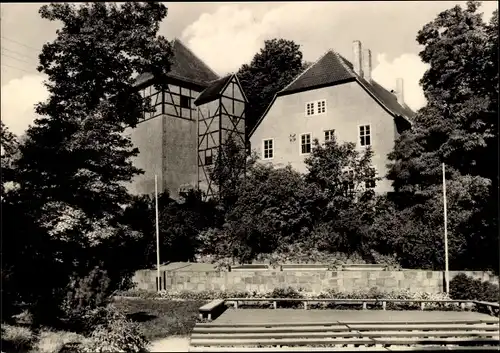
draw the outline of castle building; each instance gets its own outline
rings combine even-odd
[[[335,136],[338,142],[355,142],[358,151],[370,145],[375,154],[372,160],[374,174],[383,179],[376,183],[367,181],[366,187],[374,188],[376,192],[388,192],[392,190],[391,182],[385,178],[387,171],[388,153],[392,151],[396,138],[405,130],[411,126],[411,120],[415,113],[404,103],[403,80],[398,78],[395,92],[390,92],[372,79],[372,71],[371,50],[362,50],[361,42],[353,41],[353,59],[352,63],[333,50],[329,50],[307,69],[296,77],[290,84],[276,94],[267,109],[249,134],[251,148],[257,152],[262,162],[280,166],[290,165],[299,172],[307,172],[304,158],[311,153],[314,139],[325,142]]]
[[[173,61],[167,80],[168,88],[158,92],[154,87],[155,78],[149,73],[140,74],[136,80],[136,87],[140,90],[142,97],[149,97],[154,108],[154,112],[145,112],[143,118],[135,128],[128,128],[124,133],[130,136],[133,143],[139,150],[139,155],[133,159],[133,164],[145,172],[137,176],[127,186],[132,194],[152,194],[155,190],[155,174],[158,179],[158,192],[168,191],[173,198],[178,198],[180,191],[185,188],[200,188],[209,198],[218,191],[210,181],[209,174],[216,154],[229,135],[244,142],[245,136],[245,108],[247,101],[237,77],[234,73],[221,78],[183,44],[180,40],[176,39],[173,43]]]
[[[335,136],[338,142],[355,142],[358,151],[370,146],[375,153],[372,161],[374,174],[383,179],[376,183],[367,182],[365,187],[374,188],[376,192],[392,191],[390,181],[384,178],[387,172],[388,153],[392,151],[396,139],[402,132],[410,127],[414,112],[404,103],[403,80],[398,78],[395,92],[390,92],[372,79],[371,50],[363,50],[360,41],[353,41],[352,63],[333,50],[328,51],[276,95],[249,135],[251,149],[257,152],[262,163],[270,163],[278,167],[290,165],[299,172],[306,172],[305,157],[311,153],[314,139],[325,142]],[[134,165],[144,170],[144,174],[135,177],[128,187],[132,194],[152,194],[155,189],[155,174],[158,178],[159,192],[168,190],[173,198],[177,198],[182,188],[194,188],[202,190],[208,198],[218,193],[210,178],[210,170],[221,147],[230,135],[245,144],[245,109],[248,102],[238,79],[234,73],[221,78],[178,39],[173,42],[173,62],[167,80],[168,87],[159,93],[154,87],[155,78],[149,73],[140,74],[135,83],[143,97],[150,97],[155,108],[155,112],[145,112],[143,118],[135,128],[125,130],[141,153],[133,160]]]

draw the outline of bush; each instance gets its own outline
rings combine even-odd
[[[498,285],[488,282],[483,282],[468,276],[462,273],[460,273],[450,281],[450,294],[453,299],[459,299],[476,300],[490,302],[500,302],[500,293]]]
[[[99,308],[104,308],[109,302],[111,298],[110,281],[106,272],[96,267],[87,276],[80,278],[74,277],[68,286],[66,296],[61,306],[64,316],[64,320],[69,328],[78,332],[90,333],[93,327],[92,323],[96,321],[95,315],[100,315]]]
[[[15,326],[3,324],[1,326],[1,331],[2,335],[1,342],[2,351],[19,352],[23,352],[27,351],[31,349],[35,341],[35,335],[29,328],[20,326]]]
[[[97,324],[91,334],[88,340],[84,342],[80,348],[82,352],[147,352],[146,348],[149,343],[141,333],[138,325],[126,319],[125,315],[117,310],[114,306],[109,306],[105,308],[98,309],[99,313],[94,315],[97,320],[92,323],[93,325]]]
[[[408,290],[400,290],[389,292],[382,291],[375,287],[367,291],[361,290],[350,292],[339,292],[334,289],[329,289],[318,294],[305,292],[301,290],[297,290],[291,287],[285,288],[277,288],[272,291],[266,293],[252,292],[245,292],[221,291],[209,290],[198,292],[183,291],[179,292],[171,291],[170,292],[164,291],[157,294],[155,292],[157,298],[173,300],[207,301],[215,299],[240,298],[293,298],[298,299],[302,298],[313,299],[317,298],[322,299],[385,299],[445,300],[450,298],[447,294],[443,293],[412,292]],[[387,310],[403,310],[420,309],[420,303],[387,303]],[[320,309],[332,308],[339,309],[358,309],[358,306],[331,304],[327,303],[311,304],[310,307]],[[459,308],[451,304],[430,303],[426,303],[426,310],[459,310]],[[282,307],[297,307],[303,304],[300,302],[283,302],[278,304]],[[251,307],[269,307],[270,303],[253,303]],[[375,307],[380,309],[380,304]]]

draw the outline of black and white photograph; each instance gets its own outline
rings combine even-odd
[[[404,1],[74,2],[2,2],[0,6],[1,82],[1,209],[1,353],[186,352],[286,352],[295,351],[351,352],[500,351],[499,106],[498,1]]]

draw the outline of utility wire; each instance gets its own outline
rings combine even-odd
[[[1,47],[1,50],[4,51],[10,52],[16,55],[30,59],[34,60],[38,60],[35,57],[21,53],[15,50],[9,49],[11,48]]]
[[[42,50],[38,48],[38,49],[33,47],[20,42],[4,36],[2,36],[0,37],[6,40],[17,44],[25,47],[35,51],[39,52]]]
[[[9,58],[15,59],[16,61],[23,62],[28,64],[35,65],[33,62],[31,62],[21,59],[15,57],[8,54],[1,53],[2,56],[5,56]]]
[[[24,71],[24,72],[32,74],[36,72],[32,71],[30,71],[16,67],[12,66],[7,64],[1,63],[1,66],[7,67],[13,69],[19,70],[20,71]],[[37,71],[36,73],[38,73]]]

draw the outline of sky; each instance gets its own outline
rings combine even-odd
[[[300,44],[305,60],[314,62],[329,49],[333,49],[352,61],[352,42],[359,39],[372,53],[373,69],[372,78],[388,89],[394,89],[397,78],[401,77],[404,81],[405,102],[415,110],[425,105],[425,99],[418,82],[428,67],[417,56],[421,49],[415,39],[419,30],[443,11],[463,2],[453,1],[408,1],[322,2],[211,2],[167,3],[168,15],[161,25],[159,33],[169,39],[180,38],[197,55],[220,75],[238,70],[241,65],[250,61],[263,45],[264,39],[285,38]],[[37,57],[43,44],[54,40],[59,24],[39,18],[38,10],[43,3],[1,3],[1,118],[13,133],[21,135],[35,118],[34,105],[49,96],[43,85],[45,77],[36,71]],[[498,5],[497,1],[484,1],[481,9],[488,21]]]

